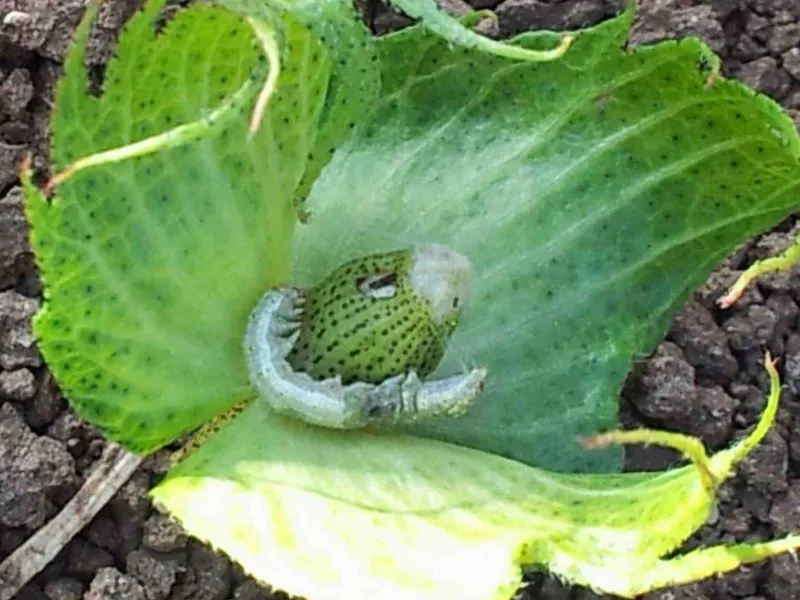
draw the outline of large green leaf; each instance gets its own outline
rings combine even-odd
[[[380,40],[383,74],[381,103],[326,167],[307,202],[312,220],[296,232],[293,254],[294,276],[301,285],[314,282],[339,263],[359,255],[426,242],[444,242],[472,258],[475,273],[472,295],[440,372],[451,372],[475,364],[489,367],[487,390],[466,417],[416,425],[411,431],[561,470],[592,470],[613,467],[620,453],[586,453],[577,442],[578,436],[616,425],[618,390],[634,358],[651,350],[680,304],[736,244],[779,220],[797,204],[800,147],[793,125],[776,104],[735,82],[710,79],[719,60],[698,40],[664,43],[629,53],[623,49],[632,12],[580,34],[563,59],[547,63],[516,62],[473,51],[453,51],[437,37],[416,28]],[[531,47],[552,46],[551,33],[522,36],[517,42]]]
[[[572,583],[631,598],[660,587],[685,583],[800,548],[800,534],[765,543],[711,546],[683,554],[673,551],[707,520],[713,509],[715,489],[768,430],[776,414],[780,385],[773,370],[772,393],[762,421],[748,439],[707,459],[699,452],[698,464],[667,472],[600,475],[552,473],[478,451],[441,442],[388,433],[348,432],[315,428],[272,414],[264,403],[255,403],[193,456],[175,468],[153,493],[155,501],[175,515],[192,533],[226,552],[260,580],[311,600],[373,599],[392,600],[507,600],[519,586],[523,565],[543,568]],[[697,439],[681,438],[677,445],[696,450],[703,447]],[[664,434],[646,432],[650,441],[664,440]]]
[[[122,147],[208,118],[217,110],[223,114],[203,139],[162,151],[85,169],[59,183],[52,203],[32,187],[28,188],[32,240],[45,281],[46,303],[35,324],[42,351],[74,407],[84,417],[135,451],[148,452],[174,439],[251,394],[240,345],[248,314],[266,287],[287,280],[289,243],[296,219],[293,201],[306,170],[318,171],[323,161],[310,157],[320,140],[329,144],[348,127],[325,127],[325,111],[346,119],[375,88],[369,84],[346,87],[354,107],[327,106],[331,74],[343,70],[332,65],[334,53],[287,13],[276,22],[281,54],[280,88],[273,96],[257,137],[247,142],[248,116],[268,70],[250,24],[239,14],[203,5],[182,12],[157,36],[153,25],[164,1],[157,0],[131,21],[107,70],[102,98],[88,95],[83,61],[89,17],[84,21],[58,89],[52,141],[53,172],[62,173],[77,160]],[[369,59],[365,32],[350,18],[352,32],[338,41],[346,49],[360,40],[365,43],[364,57],[353,61],[356,66]],[[259,23],[270,28],[268,11],[254,11]]]

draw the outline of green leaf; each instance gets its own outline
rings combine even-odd
[[[745,239],[777,222],[798,203],[800,145],[792,123],[773,102],[735,82],[712,78],[719,61],[699,40],[687,39],[628,52],[622,49],[632,16],[631,12],[579,34],[564,59],[546,63],[515,62],[474,51],[455,51],[418,27],[381,39],[382,100],[324,170],[307,202],[312,220],[297,230],[292,257],[294,276],[300,286],[316,282],[335,266],[359,255],[431,242],[445,243],[471,258],[474,271],[473,291],[439,373],[450,373],[476,364],[488,367],[487,389],[473,410],[461,419],[444,419],[416,426],[410,431],[560,470],[592,471],[619,467],[620,452],[586,453],[577,442],[577,436],[616,426],[618,391],[634,358],[650,351],[666,329],[672,315],[722,258]],[[517,42],[532,47],[552,46],[553,33],[523,35]]]
[[[247,130],[252,105],[267,76],[264,54],[247,21],[240,15],[216,7],[200,6],[180,12],[158,36],[153,24],[164,1],[153,1],[129,23],[106,74],[102,98],[88,95],[83,60],[89,16],[83,24],[59,86],[52,138],[53,172],[64,172],[75,160],[132,144],[180,127],[197,125],[217,110],[223,115],[205,136],[163,151],[83,169],[58,184],[52,203],[28,185],[28,207],[33,243],[44,278],[47,302],[35,325],[40,347],[66,395],[80,415],[134,451],[150,452],[253,394],[247,380],[241,348],[244,325],[253,305],[268,286],[287,280],[289,243],[296,219],[293,198],[308,165],[308,155],[316,144],[332,70],[331,54],[296,20],[287,15],[280,21],[281,87],[273,96],[258,135],[248,143]]]
[[[631,598],[660,587],[686,583],[800,547],[800,535],[766,543],[707,547],[664,559],[706,521],[713,509],[715,487],[767,432],[776,414],[780,385],[773,370],[772,394],[761,423],[748,439],[712,457],[697,456],[698,464],[663,473],[636,473],[609,475],[574,475],[551,473],[478,451],[435,441],[388,433],[350,432],[315,428],[272,414],[263,402],[253,403],[244,414],[219,432],[198,453],[176,467],[153,492],[154,501],[175,515],[191,533],[230,555],[257,578],[287,592],[314,600],[352,598],[505,600],[519,587],[523,565],[548,569],[563,580]],[[701,443],[698,439],[646,431],[645,439],[694,451]]]
[[[326,49],[331,58],[331,71],[323,108],[319,116],[316,140],[308,155],[306,169],[295,193],[297,204],[301,204],[320,171],[329,160],[338,144],[349,134],[354,123],[370,110],[375,100],[379,84],[379,74],[375,66],[377,58],[374,43],[365,25],[358,19],[353,3],[340,0],[217,0],[218,3],[235,11],[273,21],[280,27],[283,19],[296,20],[308,27],[311,36]]]

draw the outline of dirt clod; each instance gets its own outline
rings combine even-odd
[[[183,569],[177,564],[175,560],[171,560],[167,557],[160,557],[147,550],[135,550],[126,557],[126,571],[137,579],[143,586],[147,600],[164,600],[170,593],[176,581],[178,575]]]
[[[695,369],[697,379],[699,383],[726,385],[732,381],[738,369],[738,364],[731,352],[725,334],[715,321],[710,311],[697,301],[692,299],[684,308],[675,319],[669,338],[683,350],[684,357]]]
[[[84,596],[84,600],[107,600],[111,599],[120,600],[147,600],[143,587],[131,576],[123,574],[113,567],[100,568],[92,581],[89,589]]]
[[[634,385],[634,392],[628,397],[638,412],[647,419],[656,419],[667,428],[679,427],[689,421],[695,398],[695,370],[685,359],[680,348],[672,342],[665,342],[659,346],[652,358],[643,365]]]
[[[156,551],[165,552],[170,552],[185,548],[187,543],[187,537],[177,522],[167,516],[160,513],[154,513],[145,521],[143,531],[143,543],[146,547]]]
[[[694,6],[684,6],[671,0],[652,0],[654,1],[641,3],[642,17],[632,31],[631,42],[635,46],[651,43],[666,39],[680,38],[691,35],[700,37],[717,53],[724,53],[726,49],[724,32],[716,12],[712,6],[701,4]]]
[[[227,560],[195,542],[191,542],[189,546],[189,566],[186,572],[185,581],[174,588],[172,596],[175,600],[225,600],[230,592],[231,580],[231,571],[230,564]]]
[[[723,324],[723,330],[727,336],[730,346],[734,350],[743,351],[761,347],[767,343],[772,336],[778,323],[778,317],[768,307],[761,305],[754,305],[749,307],[742,314],[732,317]]]
[[[11,370],[23,367],[37,367],[41,365],[41,360],[32,331],[31,320],[38,310],[39,304],[36,300],[23,296],[14,291],[0,292],[0,367],[7,370]]]
[[[34,89],[30,74],[27,69],[14,69],[0,85],[0,111],[11,119],[19,118],[33,97]]]
[[[47,583],[44,588],[45,595],[51,600],[80,600],[83,594],[84,588],[83,584],[78,580],[70,577],[66,577],[53,580]]]
[[[0,197],[0,251],[0,289],[6,288],[13,284],[18,276],[26,270],[33,267],[27,242],[27,226],[23,208],[24,196],[20,187],[14,187],[4,197]],[[3,183],[2,158],[0,158],[0,187]],[[0,157],[2,157],[2,138],[0,138]],[[9,177],[14,177],[13,172]]]
[[[5,399],[17,402],[23,402],[33,397],[36,392],[35,382],[35,378],[32,372],[27,369],[17,369],[12,371],[0,372],[0,399]]]
[[[101,568],[114,566],[114,558],[110,553],[103,549],[98,547],[79,537],[73,540],[68,546],[67,551],[67,572],[71,575],[79,577],[85,577],[90,576]]]
[[[9,403],[0,405],[0,526],[38,528],[54,508],[49,495],[60,488],[74,484],[76,479],[74,460],[58,442],[44,436],[37,436],[28,427],[21,416]]]

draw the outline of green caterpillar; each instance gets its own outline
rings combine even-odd
[[[295,415],[313,424],[339,428],[351,428],[410,421],[433,416],[454,416],[464,412],[483,389],[486,369],[476,369],[462,375],[431,381],[420,381],[437,368],[461,313],[470,286],[471,270],[469,259],[441,245],[429,245],[356,259],[334,270],[316,286],[303,291],[285,287],[268,292],[250,317],[245,343],[250,379],[261,397],[278,411]]]

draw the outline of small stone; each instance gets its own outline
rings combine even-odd
[[[673,1],[653,1],[641,4],[640,13],[631,35],[631,43],[634,47],[645,44],[649,44],[668,39],[682,38],[690,35],[702,38],[715,52],[722,53],[725,49],[725,42],[723,30],[716,13],[711,6],[701,4],[697,6],[681,6]]]
[[[82,583],[76,579],[68,577],[64,577],[48,582],[44,588],[44,592],[50,600],[81,600],[84,589]]]
[[[36,384],[34,375],[27,369],[19,369],[14,371],[0,372],[0,400],[5,399],[17,402],[24,402],[33,397],[36,392]]]
[[[772,54],[781,54],[793,48],[797,47],[800,42],[800,23],[788,23],[790,24],[776,26],[771,28],[770,34],[767,40],[767,46]]]
[[[770,295],[766,302],[766,307],[774,313],[778,320],[776,327],[776,333],[785,334],[794,327],[796,321],[799,313],[797,305],[789,293],[785,292],[777,292]]]
[[[50,426],[47,431],[49,436],[64,443],[73,456],[82,456],[85,452],[86,446],[88,441],[97,435],[96,431],[83,421],[71,410],[64,410]]]
[[[691,427],[688,431],[702,438],[707,447],[714,449],[719,449],[727,443],[731,436],[733,428],[733,419],[738,403],[735,399],[730,397],[720,386],[708,387],[698,387],[695,392],[696,400],[692,410]]]
[[[736,44],[730,51],[730,58],[741,63],[748,63],[752,61],[765,56],[769,53],[765,44],[745,33],[741,35]]]
[[[758,573],[762,570],[762,565],[744,565],[727,574],[716,582],[716,597],[721,598],[742,598],[755,594],[758,590],[758,583],[761,578]]]
[[[769,519],[773,527],[773,531],[775,535],[780,536],[797,533],[800,529],[800,480],[794,480],[785,495],[779,497],[775,499],[769,514]]]
[[[770,56],[766,56],[747,63],[743,64],[736,74],[738,78],[752,87],[769,95],[778,100],[782,99],[789,91],[791,87],[791,82],[788,73],[779,67],[776,59]]]
[[[112,555],[103,549],[99,548],[79,537],[73,539],[67,547],[67,570],[69,574],[81,577],[90,576],[100,569],[106,567],[114,566],[114,559]]]
[[[142,463],[141,468],[149,473],[151,478],[151,485],[155,486],[160,482],[170,469],[171,465],[173,452],[167,448],[163,448],[147,456]]]
[[[750,35],[759,41],[766,43],[769,37],[771,27],[769,20],[757,14],[749,14],[747,17],[747,22],[744,30]]]
[[[376,34],[381,35],[391,32],[397,31],[413,24],[413,20],[406,16],[398,13],[392,10],[384,10],[374,17],[372,27]]]
[[[731,395],[740,400],[739,409],[739,413],[735,419],[735,421],[740,428],[746,427],[755,424],[760,417],[766,405],[766,395],[756,386],[749,384],[737,382],[733,382],[730,386]]]
[[[753,521],[751,513],[743,507],[736,507],[726,513],[721,520],[721,524],[723,531],[734,536],[744,536],[748,534],[752,531],[752,525]]]
[[[764,584],[764,587],[772,598],[783,600],[800,600],[800,568],[798,568],[798,560],[794,555],[786,553],[778,556],[771,559],[769,567],[768,576]]]
[[[174,561],[167,559],[160,559],[146,550],[135,550],[126,557],[126,572],[133,576],[141,583],[148,600],[163,600],[169,595],[181,569]]]
[[[185,582],[176,586],[172,595],[172,600],[225,600],[230,592],[231,576],[230,563],[223,557],[215,553],[211,550],[197,543],[191,543],[189,547],[190,551],[190,567],[186,572]]]
[[[91,523],[85,528],[82,535],[88,541],[92,544],[111,553],[115,552],[119,544],[119,535],[115,521],[108,516],[101,514],[93,519]]]
[[[790,458],[794,472],[800,471],[800,415],[795,415],[790,429],[790,438],[789,442]]]
[[[173,519],[160,513],[154,513],[145,521],[143,529],[143,545],[151,549],[162,552],[171,552],[186,547],[187,541],[187,536],[178,523]]]
[[[24,157],[27,150],[26,146],[22,144],[13,144],[0,141],[0,190],[3,190],[14,183],[17,179],[19,167]]]
[[[800,395],[800,352],[787,352],[784,357],[783,364],[783,382],[788,392],[796,398]]]
[[[497,17],[501,33],[506,36],[515,35],[525,31],[541,29],[578,29],[597,22],[614,14],[617,9],[609,3],[589,2],[566,2],[546,3],[529,0],[506,0],[498,5],[494,11]]]
[[[670,342],[665,342],[658,347],[655,353],[644,365],[633,387],[634,391],[630,396],[630,400],[640,414],[668,428],[684,428],[688,424],[695,399],[695,370],[685,359],[679,347]]]
[[[738,468],[738,474],[752,490],[766,498],[771,498],[787,489],[788,455],[788,447],[786,442],[774,428],[768,432],[764,439],[740,464]]]
[[[758,348],[766,344],[773,335],[778,319],[772,311],[761,305],[751,305],[743,312],[727,320],[722,327],[728,338],[732,350],[743,351]]]
[[[794,47],[782,54],[783,68],[796,80],[800,81],[800,48]]]
[[[705,41],[714,52],[721,54],[725,52],[725,36],[720,22],[712,6],[702,4],[672,11],[670,20],[672,31],[670,37],[681,38],[689,36],[696,36]]]
[[[22,271],[32,266],[32,257],[27,240],[27,223],[24,212],[24,195],[21,187],[13,187],[4,197],[0,198],[0,248],[0,289],[11,286]],[[0,188],[4,185],[1,181],[3,177],[0,169]]]
[[[738,363],[731,353],[725,333],[719,328],[710,312],[699,302],[692,299],[675,318],[670,337],[682,350],[685,358],[695,369],[699,383],[726,385],[732,381],[738,370]]]
[[[141,585],[133,577],[120,573],[115,567],[99,569],[90,585],[89,589],[84,596],[84,600],[147,600],[144,590]]]
[[[25,405],[25,414],[26,422],[32,427],[37,428],[43,428],[51,425],[66,407],[66,402],[57,387],[53,378],[48,372],[35,394],[33,400],[29,402]]]
[[[736,11],[741,8],[740,4],[740,0],[711,0],[711,4],[720,20],[726,20]]]
[[[35,435],[24,422],[22,418],[10,404],[1,404],[0,409],[0,524],[10,527],[25,526],[31,528],[39,527],[45,520],[52,506],[48,494],[75,483],[76,479],[74,460],[62,445],[48,437]]]
[[[5,114],[8,118],[14,119],[21,116],[34,94],[34,87],[28,70],[19,68],[13,70],[3,83],[0,86],[0,113]]]
[[[783,13],[800,18],[800,7],[795,0],[745,0],[748,7],[757,14],[774,21]]]
[[[233,600],[275,600],[275,597],[265,588],[252,581],[246,581],[235,588],[232,597]]]
[[[702,582],[700,583],[695,583],[649,593],[641,596],[640,600],[698,600],[713,597],[708,594],[708,583]]]
[[[31,320],[38,310],[38,302],[12,291],[0,292],[0,367],[6,370],[12,370],[22,367],[41,367],[41,361],[32,331]]]
[[[30,126],[22,120],[16,121],[6,121],[0,125],[0,141],[13,146],[18,146],[26,144],[28,140],[32,137],[32,130]]]
[[[43,42],[37,48],[37,52],[44,57],[57,62],[62,62],[67,50],[73,39],[75,29],[83,13],[84,7],[83,0],[47,0],[55,5],[50,9],[57,17],[51,24]]]
[[[141,525],[144,521],[150,508],[150,503],[148,498],[149,478],[147,474],[138,470],[131,478],[117,493],[111,500],[110,505],[117,521],[123,521],[130,524]]]

